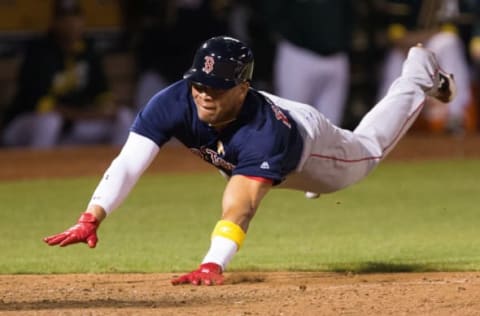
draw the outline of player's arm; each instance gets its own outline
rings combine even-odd
[[[241,227],[244,232],[247,232],[249,224],[255,213],[261,201],[271,188],[273,184],[271,180],[259,177],[253,177],[238,175],[234,175],[228,183],[224,192],[222,203],[222,220],[230,221]]]
[[[120,205],[132,189],[145,169],[149,166],[160,149],[157,144],[148,138],[135,133],[131,132],[119,155],[113,160],[97,187],[85,212],[81,214],[77,224],[61,233],[44,238],[44,241],[50,245],[55,245],[66,246],[73,243],[84,242],[88,244],[92,249],[98,241],[96,232],[100,223],[106,216]]]
[[[254,216],[261,201],[272,187],[272,181],[264,178],[241,176],[243,175],[234,175],[229,181],[224,192],[222,204],[223,211],[222,218],[216,225],[213,231],[212,235],[210,248],[198,269],[192,272],[172,280],[173,285],[188,283],[196,285],[205,284],[205,285],[222,284],[223,280],[222,272],[224,271],[226,266],[241,247],[245,238],[250,222]]]

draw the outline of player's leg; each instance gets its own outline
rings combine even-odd
[[[444,98],[451,93],[452,82],[440,70],[432,53],[420,48],[412,48],[402,70],[402,75],[394,82],[386,96],[366,115],[354,132],[337,128],[324,119],[321,115],[316,116],[312,112],[309,121],[302,124],[311,128],[312,137],[305,137],[305,143],[307,148],[306,159],[299,167],[298,171],[288,176],[285,182],[279,186],[283,187],[319,193],[326,193],[336,191],[359,181],[369,174],[388,153],[405,133],[420,112],[427,95],[432,95],[438,98]]]
[[[395,80],[384,98],[363,118],[358,127],[354,130],[354,134],[363,139],[366,146],[383,159],[394,147],[415,120],[420,112],[424,104],[427,95],[431,95],[438,98],[443,97],[436,93],[442,83],[441,76],[448,78],[441,70],[434,54],[430,51],[421,47],[412,47],[403,65],[401,76]],[[450,89],[455,88],[451,85]]]
[[[340,126],[342,123],[346,99],[348,95],[349,75],[349,60],[347,54],[343,53],[339,53],[328,57],[319,57],[316,67],[317,69],[317,76],[311,83],[313,91],[316,91],[313,102],[314,106],[328,119],[335,125]],[[321,87],[321,90],[319,86],[319,82]]]
[[[379,101],[385,96],[393,82],[400,76],[402,68],[403,63],[406,57],[404,51],[398,48],[391,48],[387,53],[385,58],[382,63],[379,83],[377,91],[377,101]]]
[[[33,114],[22,114],[11,121],[6,127],[3,133],[2,138],[2,143],[7,146],[29,146],[32,135],[32,131],[30,127],[33,118]]]
[[[134,119],[134,115],[132,111],[126,107],[120,107],[113,120],[105,119],[77,120],[73,125],[69,133],[63,138],[62,143],[65,144],[93,144],[104,143],[114,145],[122,145],[127,139],[130,127]]]
[[[60,136],[63,123],[63,120],[59,114],[53,112],[44,114],[28,113],[23,114],[13,120],[7,127],[3,136],[3,141],[6,146],[25,146],[35,148],[50,148],[56,145]]]
[[[311,84],[315,75],[312,65],[315,65],[316,61],[314,54],[284,40],[279,42],[274,67],[274,83],[276,94],[282,97],[304,103],[311,104],[312,102],[314,87],[313,90]],[[318,83],[316,89],[319,89]]]
[[[162,89],[168,86],[167,80],[161,76],[158,72],[149,70],[141,74],[137,82],[134,98],[134,102],[135,108],[139,110],[143,108],[148,102],[153,95]]]
[[[34,132],[32,139],[32,147],[37,148],[50,148],[58,145],[59,140],[61,136],[62,130],[64,126],[64,121],[63,116],[56,112],[51,112],[44,114],[36,115],[33,126]]]
[[[64,136],[62,140],[62,144],[67,145],[79,145],[94,144],[107,143],[111,133],[112,127],[112,121],[105,119],[93,119],[91,120],[79,120],[74,122],[69,132]]]
[[[110,143],[113,145],[122,145],[127,139],[129,134],[130,128],[135,118],[135,112],[125,106],[121,106],[118,110],[110,133]]]

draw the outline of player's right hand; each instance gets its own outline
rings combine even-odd
[[[89,213],[83,213],[76,224],[62,233],[46,237],[43,240],[48,244],[52,246],[54,245],[58,245],[61,247],[76,243],[82,242],[87,243],[90,248],[94,248],[98,240],[96,232],[99,226],[99,222],[93,214]]]
[[[199,285],[219,285],[223,284],[224,278],[222,274],[222,270],[221,266],[215,263],[204,263],[196,270],[171,280],[172,285],[188,284]]]

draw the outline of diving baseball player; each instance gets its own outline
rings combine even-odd
[[[220,36],[209,39],[200,46],[195,55],[192,66],[184,75],[183,79],[158,92],[138,115],[131,129],[129,137],[118,156],[113,160],[96,189],[86,209],[76,224],[64,232],[43,239],[50,245],[64,246],[85,241],[92,249],[97,243],[97,230],[102,220],[120,205],[165,143],[174,136],[194,153],[220,170],[228,179],[222,201],[222,215],[213,230],[210,247],[198,269],[172,280],[173,285],[186,283],[211,285],[223,283],[223,272],[243,243],[251,220],[264,196],[273,188],[286,188],[319,194],[333,192],[353,184],[366,177],[393,148],[419,114],[428,95],[446,102],[453,97],[454,82],[450,76],[440,70],[433,53],[420,47],[411,48],[400,76],[392,85],[385,97],[366,115],[354,131],[344,130],[333,125],[313,107],[252,89],[251,84],[254,60],[252,52],[245,44],[231,37]]]

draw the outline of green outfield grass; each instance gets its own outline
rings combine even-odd
[[[385,162],[365,180],[343,191],[323,196],[317,200],[306,200],[301,192],[274,190],[266,197],[250,227],[245,244],[229,266],[229,271],[250,270],[298,270],[372,272],[454,270],[480,270],[480,160],[459,160],[444,162]],[[143,177],[122,207],[108,217],[99,230],[99,244],[93,251],[83,244],[62,248],[46,246],[41,237],[62,231],[75,223],[87,202],[100,177],[45,180],[0,182],[0,273],[35,273],[174,272],[191,270],[198,265],[209,246],[209,236],[220,215],[220,203],[225,181],[216,172],[188,175],[147,175]]]

